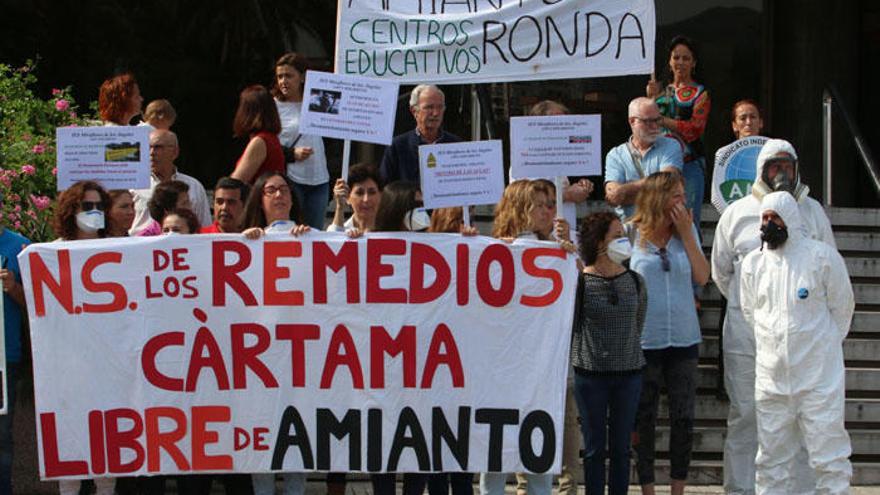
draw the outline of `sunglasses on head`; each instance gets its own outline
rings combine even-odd
[[[87,201],[81,201],[80,205],[81,211],[85,211],[98,210],[103,211],[104,209],[102,202],[98,201],[99,202]]]

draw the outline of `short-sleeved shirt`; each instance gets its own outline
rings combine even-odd
[[[188,195],[190,199],[191,209],[198,219],[201,226],[212,222],[210,206],[206,191],[199,180],[181,172],[176,169],[169,180],[175,180],[183,182],[188,185]],[[152,219],[149,212],[148,204],[155,188],[161,181],[156,175],[151,173],[149,189],[134,189],[130,191],[133,197],[135,212],[135,218],[129,231],[129,235],[136,235],[149,226]]]
[[[614,182],[622,184],[639,180],[663,169],[671,166],[681,170],[683,166],[683,157],[681,145],[675,140],[665,137],[659,137],[652,147],[647,151],[641,159],[641,172],[634,162],[628,141],[610,150],[606,157],[605,183]],[[634,205],[617,206],[617,212],[621,219],[627,219],[633,215],[635,209]]]
[[[22,346],[21,337],[23,313],[23,308],[6,293],[3,293],[5,347],[6,361],[10,363],[19,363],[22,359]],[[21,276],[17,256],[23,250],[23,246],[31,243],[28,239],[21,235],[8,229],[3,228],[0,234],[0,254],[3,260],[3,267],[11,271],[14,275],[16,282],[21,283]]]
[[[420,173],[418,151],[418,146],[431,143],[424,142],[416,130],[411,130],[393,138],[391,145],[386,148],[379,169],[381,177],[386,184],[398,180],[405,180],[420,184]],[[461,140],[458,136],[441,130],[440,137],[435,143],[445,143],[460,142]]]
[[[645,281],[648,297],[647,313],[641,340],[643,350],[656,350],[674,347],[678,348],[689,347],[701,342],[700,327],[694,302],[692,275],[691,266],[684,245],[678,236],[672,235],[666,246],[666,255],[669,261],[669,271],[664,271],[661,251],[648,240],[643,248],[637,232],[629,267],[642,276]],[[697,238],[696,228],[692,227],[694,231],[694,238]]]

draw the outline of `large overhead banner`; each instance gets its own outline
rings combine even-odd
[[[550,242],[522,241],[508,244],[488,238],[443,234],[374,234],[354,240],[342,235],[311,233],[299,238],[277,233],[252,242],[239,235],[203,235],[60,242],[31,245],[20,257],[31,325],[40,473],[44,479],[186,473],[295,471],[374,472],[559,471],[566,375],[577,273],[574,259]]]
[[[337,29],[336,72],[378,78],[392,78],[404,83],[434,82],[446,84],[500,82],[649,74],[653,68],[655,33],[655,13],[653,0],[601,0],[588,2],[565,0],[339,0]]]

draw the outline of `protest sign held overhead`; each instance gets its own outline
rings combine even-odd
[[[444,234],[375,234],[356,240],[330,234],[312,233],[299,238],[274,233],[252,242],[238,235],[184,236],[48,243],[31,246],[20,256],[31,324],[41,477],[56,478],[211,472],[326,471],[348,472],[510,471],[559,472],[565,381],[577,273],[574,260],[554,244],[536,241],[509,243]],[[540,371],[521,363],[540,363]]]
[[[601,115],[557,115],[555,116],[540,116],[514,117],[510,119],[510,155],[511,165],[510,174],[513,179],[546,177],[601,175],[602,158],[601,151]]]
[[[419,147],[419,156],[421,187],[424,203],[427,208],[435,208],[493,204],[500,200],[504,189],[502,142],[498,140],[424,145]]]
[[[497,82],[612,76],[651,73],[653,63],[655,35],[655,14],[653,0],[602,0],[585,3],[572,1],[564,2],[469,0],[455,2],[415,0],[340,0],[338,6],[336,72],[408,82],[441,81],[445,84]]]
[[[61,127],[56,129],[57,157],[57,187],[59,191],[67,189],[77,181],[90,180],[100,183],[105,189],[141,189],[150,187],[150,161],[149,136],[151,128],[147,126],[103,126],[101,127]]]
[[[393,134],[398,92],[398,83],[361,77],[313,71],[307,71],[304,92],[304,101],[299,128],[300,133],[340,139],[367,142],[379,144],[390,144]]]

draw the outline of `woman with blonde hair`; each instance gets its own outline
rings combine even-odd
[[[693,284],[704,285],[709,279],[709,266],[698,243],[698,238],[691,211],[686,208],[684,179],[678,172],[656,172],[647,178],[636,199],[636,212],[631,221],[635,239],[630,268],[644,278],[648,297],[647,309],[641,344],[647,364],[645,369],[637,416],[638,442],[635,446],[639,479],[644,495],[654,495],[654,463],[655,431],[661,382],[666,382],[669,397],[670,429],[671,494],[683,495],[692,451],[698,348],[701,338],[699,321],[693,299]]]
[[[576,251],[575,245],[567,239],[569,231],[568,223],[563,219],[555,219],[556,213],[555,188],[550,181],[540,180],[520,180],[513,182],[506,187],[500,201],[494,210],[493,237],[510,241],[517,239],[552,240],[555,232],[557,242],[570,253]],[[508,473],[493,473],[480,474],[480,494],[485,495],[504,495]],[[530,495],[548,495],[552,492],[553,473],[543,473],[541,474],[526,474],[527,490]]]

